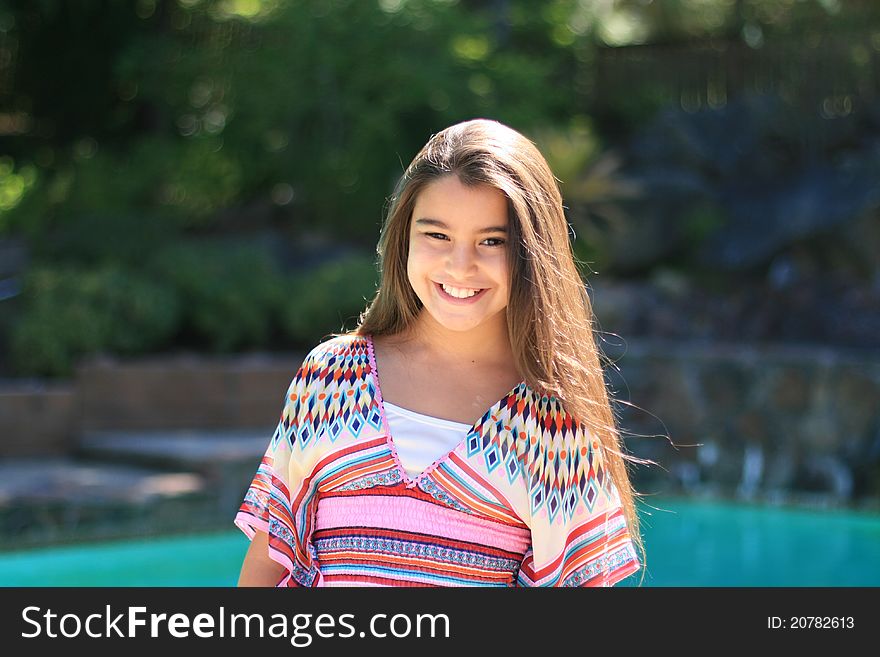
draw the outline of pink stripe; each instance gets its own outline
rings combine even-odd
[[[315,530],[364,527],[419,533],[485,545],[523,554],[531,544],[529,530],[505,525],[480,517],[441,507],[432,503],[398,495],[388,496],[371,495],[362,497],[328,497],[318,501]]]

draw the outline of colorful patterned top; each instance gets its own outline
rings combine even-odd
[[[614,484],[603,464],[599,442],[574,422],[555,397],[540,396],[523,381],[488,409],[456,446],[415,478],[409,478],[399,461],[385,415],[371,338],[342,335],[318,345],[307,356],[290,384],[278,425],[234,522],[252,539],[256,529],[269,533],[269,556],[288,570],[277,586],[610,586],[640,568]]]

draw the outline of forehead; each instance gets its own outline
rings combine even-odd
[[[468,227],[481,228],[489,226],[506,226],[508,222],[508,209],[507,198],[499,189],[483,184],[470,186],[462,183],[456,175],[448,175],[431,182],[421,189],[416,197],[413,212],[413,227],[419,219],[429,218],[446,224],[452,227]]]

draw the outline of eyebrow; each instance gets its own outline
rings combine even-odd
[[[416,225],[432,226],[448,230],[449,228],[447,224],[440,220],[432,218],[420,218],[415,221]],[[476,231],[478,234],[493,233],[507,233],[508,231],[506,226],[491,226],[482,228]]]

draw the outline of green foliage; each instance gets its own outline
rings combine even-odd
[[[82,217],[98,215],[111,216],[149,214],[158,222],[165,219],[169,238],[177,227],[202,226],[211,222],[214,213],[232,204],[240,192],[241,174],[239,165],[218,147],[219,140],[208,137],[195,140],[141,139],[132,141],[126,153],[101,150],[76,159],[56,169],[53,175],[40,179],[6,221],[7,230],[26,235],[38,249],[47,234],[59,228],[66,231]]]
[[[624,80],[610,102],[603,102],[609,88],[596,88],[599,44],[620,46],[711,38],[745,39],[753,48],[778,33],[837,30],[871,24],[880,14],[876,3],[695,0],[590,2],[561,0],[536,4],[531,0],[478,3],[431,0],[301,0],[297,1],[159,0],[152,2],[71,5],[61,0],[0,6],[0,24],[6,37],[7,78],[14,81],[0,166],[0,231],[28,232],[36,239],[61,220],[84,213],[168,213],[185,225],[211,226],[219,209],[272,200],[280,205],[279,212],[298,227],[341,232],[362,243],[373,243],[383,204],[403,166],[431,134],[451,123],[476,116],[496,118],[527,132],[565,123],[588,110],[604,113],[601,125],[632,128],[668,99],[669,89],[658,80]],[[870,49],[864,43],[853,49],[853,61],[869,62]],[[57,52],[65,52],[65,67],[57,66]],[[14,170],[3,173],[3,161],[14,162]]]
[[[596,271],[604,270],[603,252],[593,242],[578,238],[572,243],[572,250],[582,278],[587,279],[593,275]]]
[[[569,125],[555,125],[536,129],[530,136],[546,159],[556,178],[563,183],[563,196],[568,194],[568,185],[582,175],[586,168],[596,160],[600,151],[599,139],[587,116],[573,116]]]
[[[187,338],[201,351],[228,352],[238,349],[263,345],[271,338],[274,320],[283,295],[283,281],[273,260],[259,248],[248,246],[232,246],[221,242],[211,243],[192,242],[171,245],[154,254],[146,268],[176,292],[182,308],[182,329]]]
[[[571,86],[576,60],[574,51],[554,37],[559,27],[546,21],[518,19],[527,3],[512,1],[509,26],[493,12],[456,3],[419,0],[397,3],[310,0],[294,3],[237,4],[225,2],[165,2],[133,23],[111,15],[127,32],[92,53],[75,33],[79,58],[100,60],[106,88],[114,90],[104,123],[83,119],[82,126],[70,125],[38,88],[26,91],[42,103],[33,109],[76,136],[54,142],[34,178],[40,182],[18,197],[12,217],[1,223],[37,237],[58,223],[78,214],[139,212],[171,214],[183,225],[211,226],[219,209],[270,199],[298,227],[343,233],[364,244],[374,243],[385,199],[406,163],[431,134],[452,123],[479,115],[499,119],[523,129],[557,123],[586,101],[582,88]],[[21,25],[32,21],[63,40],[65,8],[49,1],[50,12],[22,8]],[[57,74],[49,59],[42,69],[36,59],[30,63],[33,79]],[[100,11],[83,8],[78,16],[83,23],[105,21]],[[576,4],[565,0],[553,20],[563,21]],[[31,151],[29,159],[15,158],[25,168],[37,156]]]
[[[375,293],[378,281],[378,274],[374,261],[366,256],[356,255],[327,263],[313,270],[291,277],[281,312],[281,320],[284,332],[292,341],[303,344],[313,344],[328,333],[350,329]]]
[[[92,269],[68,266],[56,267],[45,266],[33,268],[26,274],[22,294],[22,312],[10,329],[10,358],[13,370],[22,376],[70,376],[78,358],[102,351],[123,354],[141,353],[164,346],[177,327],[181,310],[176,297],[167,287],[110,265]]]
[[[700,247],[707,237],[726,224],[726,215],[718,203],[702,202],[697,202],[681,216],[683,240],[688,249],[696,249]]]
[[[452,123],[479,116],[505,121],[537,141],[560,179],[576,232],[575,255],[603,272],[622,260],[631,271],[642,271],[669,254],[694,252],[725,218],[726,205],[705,190],[661,214],[654,206],[671,185],[635,189],[606,144],[631,133],[671,97],[679,104],[678,80],[690,87],[694,63],[673,65],[673,86],[656,71],[673,57],[637,65],[644,79],[608,74],[609,55],[645,57],[636,44],[666,44],[711,38],[745,43],[757,52],[779,35],[815,35],[872,23],[880,11],[878,3],[696,0],[589,2],[513,0],[495,3],[448,0],[239,0],[157,0],[153,2],[72,4],[61,0],[0,4],[0,68],[9,82],[0,155],[0,236],[26,237],[34,261],[53,264],[35,267],[6,327],[21,372],[67,372],[77,356],[98,350],[145,351],[172,339],[210,352],[273,345],[273,337],[307,345],[357,316],[375,291],[375,267],[369,258],[349,258],[288,279],[262,250],[198,243],[194,234],[210,236],[236,207],[273,207],[265,216],[293,235],[305,230],[372,247],[375,242],[384,205],[404,166],[432,134]],[[855,44],[833,66],[869,70],[873,40]],[[743,145],[723,130],[717,155],[694,167],[713,172]],[[749,176],[787,154],[771,142],[755,157],[739,157]],[[800,136],[826,134],[786,119],[785,125]],[[652,201],[643,212],[627,213],[639,195]],[[658,157],[658,173],[668,177],[672,157]],[[849,112],[849,95],[826,101]],[[832,143],[859,142],[858,132]],[[822,117],[824,129],[845,124]],[[839,88],[860,88],[843,77]],[[773,186],[785,176],[764,175]],[[718,185],[700,177],[700,188]]]
[[[129,212],[125,213],[86,214],[64,218],[51,234],[32,244],[32,253],[35,259],[46,262],[89,263],[116,263],[129,268],[142,265],[151,255],[180,234],[179,227],[175,221],[165,215],[143,215]]]
[[[149,257],[143,274],[110,263],[87,269],[73,265],[36,266],[27,273],[22,293],[15,301],[17,312],[9,326],[10,360],[17,376],[71,376],[79,358],[100,352],[127,355],[146,353],[182,342],[201,351],[226,353],[234,350],[271,344],[277,328],[286,344],[308,345],[354,321],[375,292],[377,275],[374,263],[367,256],[350,256],[319,266],[312,271],[283,276],[267,253],[253,246],[218,243],[182,243],[166,246]]]
[[[8,156],[0,156],[0,235],[8,229],[6,223],[9,210],[14,209],[33,186],[36,181],[37,171],[33,165],[28,165],[19,170],[16,170],[14,159]]]
[[[625,90],[615,96],[613,105],[607,109],[614,114],[613,121],[618,126],[617,130],[624,134],[630,134],[655,116],[659,111],[668,107],[670,100],[669,86],[661,81],[652,81],[648,80],[636,85],[626,85]]]

